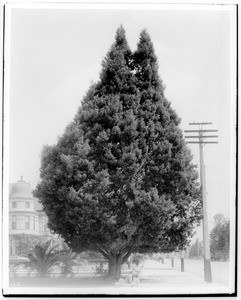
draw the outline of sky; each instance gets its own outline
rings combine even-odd
[[[58,137],[62,135],[67,124],[71,122],[81,102],[91,83],[98,81],[102,61],[114,41],[116,30],[121,23],[124,27],[130,47],[135,51],[141,30],[146,28],[151,37],[159,65],[159,74],[166,87],[165,95],[182,120],[180,127],[184,130],[199,129],[195,126],[189,126],[188,122],[213,122],[204,129],[218,129],[218,144],[204,145],[204,160],[206,167],[206,178],[209,225],[212,228],[213,216],[217,213],[222,213],[228,218],[234,206],[234,195],[230,195],[234,188],[234,181],[230,179],[235,167],[235,161],[229,159],[232,152],[231,146],[234,141],[235,120],[234,111],[230,109],[236,100],[232,95],[232,84],[233,74],[231,68],[234,56],[230,44],[233,40],[233,36],[230,32],[231,10],[220,9],[220,6],[212,6],[212,10],[208,9],[197,9],[197,4],[194,9],[161,9],[139,9],[138,6],[131,9],[74,9],[70,6],[66,9],[11,9],[10,50],[6,53],[10,63],[10,85],[8,129],[9,139],[9,182],[17,182],[21,175],[34,189],[39,180],[40,156],[43,145],[54,145]],[[193,161],[199,168],[199,152],[198,145],[189,145],[193,155]]]

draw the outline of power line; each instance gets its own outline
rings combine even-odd
[[[213,77],[213,73],[215,69],[218,59],[219,61],[221,50],[224,44],[224,39],[226,31],[227,31],[226,23],[226,18],[220,25],[220,27],[218,35],[212,48],[211,54],[209,57],[208,63],[205,71],[203,77],[204,79],[201,86],[200,91],[193,104],[193,109],[192,107],[191,115],[195,115],[200,112],[199,111],[202,102],[200,101],[202,96],[204,96],[208,86],[210,85],[211,79]],[[208,72],[209,68],[211,70]]]
[[[206,167],[210,168],[219,169],[226,170],[230,170],[228,168],[224,168],[220,167],[210,166],[206,165]]]
[[[220,47],[220,51],[218,53],[215,57],[214,60],[214,64],[212,66],[211,70],[208,74],[207,79],[206,77],[207,84],[203,90],[202,94],[201,93],[200,96],[205,94],[206,90],[207,90],[207,86],[209,86],[215,69],[217,63],[220,56],[221,51],[223,44],[223,42]],[[201,105],[202,105],[202,103],[200,100],[196,109],[196,113],[195,111],[194,115],[198,113],[199,110]]]
[[[226,185],[231,183],[228,182],[224,182],[214,183],[210,182],[207,184],[212,185]]]
[[[204,72],[203,71],[203,75],[202,77],[206,79],[206,74],[208,71],[210,63],[211,65],[213,55],[215,51],[214,50],[216,47],[219,37],[221,28],[221,23],[220,26],[219,33],[215,41],[212,46],[210,51],[207,52],[212,53],[209,56],[207,66],[206,64],[206,68],[203,68]],[[199,93],[195,100],[194,101],[193,107],[191,113],[191,115],[193,115],[195,108],[195,104],[198,103],[200,97],[202,93]],[[201,89],[204,85],[204,82],[202,82]],[[214,37],[214,32],[213,35]],[[214,40],[213,38],[212,40]]]
[[[220,87],[223,86],[224,78],[225,73],[226,75],[226,70],[228,69],[228,65],[226,65],[225,70],[222,72],[221,77],[221,79],[219,85],[218,83],[212,97],[210,97],[211,106],[208,108],[207,117],[209,118],[211,115],[215,107],[217,101],[214,100],[219,99],[217,96],[220,91]],[[216,111],[214,116],[216,117],[217,113],[219,113],[220,110],[224,102],[225,101],[220,101],[219,108],[214,110]],[[227,91],[225,94],[226,95]],[[211,100],[212,98],[212,102]]]

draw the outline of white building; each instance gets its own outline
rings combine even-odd
[[[17,236],[21,234],[27,234],[37,236],[52,236],[47,226],[48,219],[46,215],[43,211],[42,206],[37,199],[33,197],[30,184],[24,181],[21,176],[21,180],[14,184],[10,184],[9,209],[9,222],[10,254],[10,259],[17,259],[18,253]]]

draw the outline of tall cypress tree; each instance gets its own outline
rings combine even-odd
[[[164,96],[162,83],[158,76],[157,61],[149,35],[143,30],[136,52],[132,54],[128,45],[122,25],[117,31],[115,41],[103,62],[99,82],[91,87],[73,121],[55,146],[45,148],[42,155],[41,182],[34,193],[41,201],[49,218],[49,227],[61,235],[76,252],[86,249],[98,250],[109,262],[109,276],[120,277],[120,267],[128,258],[132,252],[170,251],[184,247],[195,223],[200,217],[199,191],[196,180],[197,174],[191,162],[191,156],[185,145],[181,131],[178,127],[179,119]]]
[[[142,185],[143,189],[148,190],[155,188],[159,196],[166,195],[174,206],[172,218],[173,221],[167,231],[167,236],[162,235],[161,240],[162,245],[158,245],[160,250],[175,244],[182,248],[187,243],[187,239],[190,235],[193,227],[193,220],[201,218],[200,192],[197,181],[198,174],[195,170],[195,166],[191,163],[192,157],[190,151],[186,146],[182,133],[179,127],[180,121],[176,113],[171,107],[170,102],[164,97],[164,87],[161,80],[158,75],[158,63],[150,37],[146,30],[142,30],[137,48],[134,54],[134,64],[136,69],[137,85],[140,96],[139,120],[140,122],[139,133],[144,132],[145,139],[146,157],[144,175],[142,179]],[[166,245],[165,240],[169,242]]]

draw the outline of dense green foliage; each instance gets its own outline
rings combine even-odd
[[[158,75],[158,64],[150,37],[145,30],[141,33],[136,52],[132,53],[126,40],[124,28],[120,27],[117,31],[115,41],[103,62],[99,82],[91,86],[83,101],[74,119],[56,145],[45,147],[42,153],[41,180],[34,194],[40,199],[48,216],[50,229],[61,235],[67,243],[74,251],[97,250],[109,261],[109,274],[118,277],[121,264],[125,262],[132,252],[144,252],[171,251],[184,248],[195,224],[201,219],[200,194],[195,167],[191,162],[192,158],[179,127],[180,120],[165,97],[163,85]]]
[[[229,255],[229,249],[230,229],[230,220],[225,218],[223,214],[216,214],[214,217],[214,226],[210,234],[210,250],[211,252],[213,257],[215,258],[215,254],[216,255],[218,259],[218,256],[222,256],[222,252],[223,253],[223,257],[228,257]]]

